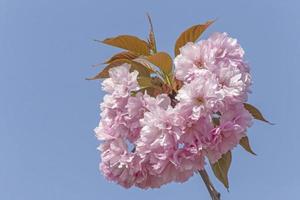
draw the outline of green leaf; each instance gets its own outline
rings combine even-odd
[[[140,55],[149,55],[150,52],[148,47],[148,43],[143,40],[142,40],[137,37],[129,35],[121,35],[116,37],[110,38],[108,38],[102,41],[101,42],[105,44],[117,47],[131,51]]]
[[[242,138],[239,143],[246,151],[254,155],[256,155],[256,154],[252,149],[250,145],[249,140],[247,136],[246,136]]]
[[[176,41],[174,52],[176,57],[180,52],[180,48],[186,44],[186,43],[191,42],[195,42],[200,36],[214,21],[210,20],[203,24],[195,25],[189,28],[182,33],[181,34]]]
[[[129,51],[125,51],[118,53],[113,56],[108,60],[104,63],[108,64],[116,60],[123,59],[133,60],[134,59],[139,57],[139,55],[133,52]]]
[[[90,78],[87,78],[87,80],[94,80],[104,78],[108,78],[109,76],[109,71],[111,68],[119,66],[125,63],[129,64],[131,65],[130,69],[131,71],[136,70],[139,72],[139,76],[148,76],[153,72],[146,67],[140,63],[131,60],[125,59],[119,59],[110,63],[99,73],[95,76]]]
[[[229,151],[225,154],[223,154],[221,158],[216,162],[212,164],[211,162],[211,167],[213,171],[213,172],[218,179],[227,189],[229,188],[228,173],[230,166],[232,158],[231,151]]]
[[[255,119],[266,122],[266,123],[273,124],[271,123],[267,120],[266,120],[262,114],[257,108],[250,104],[246,103],[244,103],[244,105],[245,109],[249,111],[249,112]]]
[[[153,64],[161,69],[166,75],[170,75],[172,71],[173,61],[171,57],[167,53],[163,52],[159,52],[153,55],[148,56],[146,59]]]

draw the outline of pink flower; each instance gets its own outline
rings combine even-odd
[[[134,97],[130,95],[131,91],[138,89],[137,79],[137,72],[135,71],[130,73],[128,64],[113,68],[109,70],[110,77],[102,83],[104,90],[110,94],[105,95],[103,103],[101,103],[101,119],[99,125],[95,130],[97,138],[104,141],[99,148],[101,152],[101,160],[100,169],[106,178],[119,184],[127,188],[133,186],[138,182],[143,180],[144,178],[140,172],[141,170],[140,164],[141,160],[139,156],[134,151],[134,149],[130,150],[128,144],[130,144],[133,149],[135,145],[134,143],[139,136],[141,126],[139,120],[143,117],[145,106],[142,93],[139,93]]]
[[[140,88],[137,81],[138,75],[137,71],[130,72],[130,65],[126,64],[109,69],[109,77],[102,82],[102,89],[107,92],[101,105],[101,119],[98,126],[95,130],[96,136],[102,142],[99,148],[101,155],[100,169],[106,178],[119,184],[126,188],[134,186],[142,188],[157,188],[170,182],[183,182],[188,180],[196,171],[204,168],[206,156],[211,163],[215,163],[223,154],[233,149],[246,134],[247,128],[251,126],[252,116],[244,107],[251,82],[251,78],[248,65],[244,62],[244,52],[235,39],[231,38],[225,33],[214,33],[207,40],[203,40],[196,43],[188,43],[180,49],[180,53],[174,60],[176,78],[182,81],[183,85],[178,91],[173,90],[171,94],[159,94],[155,98],[146,93],[136,92]]]
[[[132,107],[130,102],[135,101],[133,100],[137,98],[136,103],[140,97],[137,94],[137,97],[130,97],[130,93],[138,88],[137,77],[138,73],[137,71],[131,72],[129,71],[130,67],[127,63],[120,66],[112,68],[109,71],[110,78],[105,79],[102,84],[104,90],[110,94],[105,95],[103,103],[101,103],[101,119],[99,125],[95,130],[97,138],[101,140],[107,140],[121,137],[125,137],[131,141],[137,138],[140,127],[138,120],[143,117],[142,114],[132,116]],[[129,103],[129,111],[127,107]],[[136,105],[137,108],[140,105]],[[131,112],[130,114],[127,112]]]
[[[126,106],[127,112],[124,118],[126,122],[129,132],[127,135],[128,140],[132,142],[136,141],[138,138],[140,134],[141,127],[140,120],[141,119],[144,117],[144,113],[146,110],[146,103],[142,94],[143,93],[137,93],[136,96],[132,96],[128,98],[128,102]]]
[[[252,117],[250,113],[245,109],[242,103],[234,104],[229,106],[224,110],[219,114],[221,114],[219,118],[220,125],[213,129],[211,131],[209,135],[206,139],[207,144],[207,155],[209,159],[212,163],[216,162],[222,155],[230,150],[239,144],[240,139],[245,136],[246,136],[246,132],[247,128],[251,126],[252,122]]]
[[[107,92],[114,95],[116,97],[125,97],[129,95],[131,91],[136,90],[138,89],[138,85],[137,80],[138,72],[136,71],[130,73],[129,68],[130,70],[130,65],[126,63],[120,66],[112,68],[109,71],[110,78],[105,79],[102,84],[102,89]]]
[[[202,152],[190,152],[189,147],[185,147],[183,143],[179,141],[182,131],[179,125],[177,114],[175,109],[170,106],[170,100],[168,106],[162,102],[166,102],[165,96],[158,96],[156,99],[156,107],[153,103],[150,110],[144,113],[144,118],[140,121],[143,127],[141,131],[140,136],[136,143],[136,150],[143,159],[147,159],[149,163],[146,167],[150,174],[155,176],[150,178],[155,184],[149,187],[158,187],[171,181],[182,182],[186,181],[197,169],[202,169],[204,164],[204,157]],[[154,102],[153,98],[150,102]],[[153,181],[156,179],[160,181]]]
[[[238,68],[233,66],[230,66],[226,68],[223,68],[219,70],[218,79],[220,83],[220,91],[223,95],[224,96],[226,101],[233,102],[231,101],[240,102],[240,101],[245,102],[247,99],[247,92],[250,92],[249,87],[251,83],[251,78],[249,73],[242,73]]]
[[[247,97],[247,92],[249,92],[249,87],[251,83],[251,78],[248,65],[244,62],[244,51],[235,39],[228,37],[227,33],[214,33],[206,40],[202,40],[197,43],[188,43],[180,49],[180,54],[174,59],[175,69],[175,74],[177,79],[184,81],[188,83],[196,77],[201,77],[201,69],[206,69],[215,74],[222,90],[223,95],[229,100],[246,101]]]
[[[207,40],[209,47],[209,51],[213,52],[213,55],[214,59],[212,60],[214,65],[219,65],[219,67],[215,66],[216,69],[224,67],[229,65],[233,66],[237,66],[242,72],[249,72],[249,70],[248,65],[245,64],[244,59],[244,51],[240,45],[238,44],[237,39],[236,39],[229,37],[227,33],[220,33],[216,32],[211,35]]]
[[[128,188],[134,185],[139,177],[138,175],[139,169],[138,164],[139,166],[139,157],[133,153],[128,151],[128,147],[123,139],[119,138],[119,139],[110,140],[105,142],[100,145],[99,149],[102,153],[101,154],[101,158],[102,162],[100,165],[100,169],[105,177],[110,181],[114,181],[126,188]]]
[[[216,109],[219,103],[223,97],[219,90],[219,86],[216,77],[210,72],[206,70],[201,70],[205,73],[201,73],[201,75],[196,78],[189,83],[184,84],[182,88],[178,92],[176,98],[180,103],[191,107],[190,109],[193,111],[193,119],[198,119],[202,116]]]

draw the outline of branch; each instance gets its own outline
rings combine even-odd
[[[198,171],[205,184],[208,191],[212,199],[213,200],[218,200],[222,199],[219,197],[221,196],[219,192],[215,189],[211,181],[210,180],[208,175],[205,169]]]

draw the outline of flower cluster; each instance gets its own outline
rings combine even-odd
[[[206,159],[212,164],[216,163],[222,156],[234,148],[246,134],[247,128],[251,126],[253,117],[243,104],[247,101],[251,79],[248,66],[244,59],[244,52],[237,40],[230,37],[225,33],[214,33],[208,39],[197,42],[188,42],[180,48],[180,52],[174,60],[174,70],[172,79],[168,74],[167,82],[162,87],[169,84],[170,90],[160,90],[159,94],[154,95],[139,83],[141,73],[132,66],[135,61],[120,64],[109,69],[109,77],[104,80],[102,84],[103,91],[107,92],[101,105],[101,119],[99,125],[95,130],[97,138],[102,141],[99,149],[101,153],[101,160],[100,169],[106,178],[128,188],[132,186],[143,188],[156,188],[170,182],[183,182],[187,180],[196,172],[204,168]],[[153,76],[149,79],[157,78],[160,76]]]

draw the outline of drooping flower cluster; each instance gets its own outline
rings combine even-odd
[[[131,68],[130,64],[122,64],[109,70],[109,77],[102,82],[103,90],[107,93],[101,106],[101,119],[99,125],[95,130],[97,138],[103,141],[99,148],[101,152],[101,161],[100,168],[105,177],[109,180],[114,181],[127,188],[133,186],[144,188],[156,188],[173,181],[178,182],[183,182],[187,180],[196,172],[204,168],[206,158],[213,164],[219,160],[223,155],[235,147],[246,134],[247,128],[251,126],[252,116],[244,107],[251,82],[251,78],[248,65],[244,62],[244,52],[237,40],[230,37],[225,33],[214,33],[207,39],[194,43],[190,42],[180,48],[180,54],[174,59],[174,80],[181,82],[181,87],[171,93],[163,92],[156,96],[149,95],[138,82],[139,72]]]

